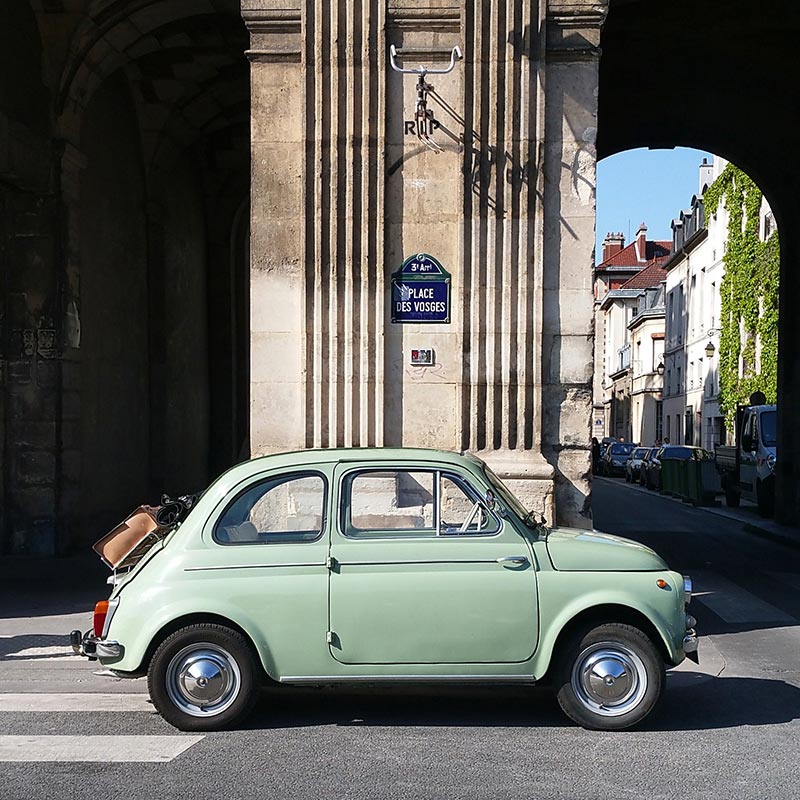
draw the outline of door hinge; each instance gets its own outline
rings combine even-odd
[[[332,630],[328,630],[326,634],[326,642],[329,644],[333,644],[335,639],[335,634]]]
[[[326,566],[328,570],[333,570],[337,566],[337,562],[335,558],[329,555],[326,560]]]

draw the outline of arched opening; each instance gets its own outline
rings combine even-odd
[[[44,555],[68,550],[96,538],[139,502],[155,502],[162,494],[202,489],[212,476],[249,454],[248,247],[249,153],[249,90],[248,39],[237,0],[218,0],[196,5],[165,0],[79,1],[69,8],[12,0],[4,4],[0,40],[0,256],[2,268],[0,434],[0,551]]]
[[[797,166],[776,154],[792,152],[797,121],[797,72],[795,33],[800,23],[800,9],[784,8],[779,15],[764,15],[748,3],[704,4],[611,0],[601,42],[598,136],[598,159],[637,147],[693,147],[718,153],[744,170],[763,191],[773,210],[781,239],[781,283],[778,382],[778,451],[776,519],[796,525],[800,501],[794,489],[800,467],[800,430],[792,411],[792,400],[800,389],[800,351],[797,347],[796,317],[788,308],[800,281],[794,265],[798,258],[797,245],[786,232],[795,229],[800,207],[795,189]]]
[[[76,231],[70,224],[68,249],[76,254],[71,299],[81,320],[79,341],[70,342],[67,355],[80,372],[79,409],[66,408],[66,414],[79,412],[81,435],[75,458],[80,460],[80,512],[74,517],[89,538],[115,522],[126,509],[144,500],[155,501],[161,493],[203,489],[210,477],[248,454],[247,423],[248,360],[241,350],[249,320],[246,313],[247,249],[232,245],[232,230],[240,242],[247,233],[235,225],[249,192],[249,88],[245,30],[236,0],[222,0],[192,15],[168,2],[90,8],[84,30],[78,30],[60,90],[58,111],[62,131],[79,153],[78,196],[68,206],[68,219],[78,221]],[[74,158],[63,161],[64,176],[72,176]]]

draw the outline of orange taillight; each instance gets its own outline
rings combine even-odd
[[[96,603],[94,611],[93,626],[95,636],[101,637],[103,632],[110,601],[104,600]]]

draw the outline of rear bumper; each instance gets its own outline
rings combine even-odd
[[[92,631],[88,631],[83,635],[80,630],[73,630],[70,634],[70,643],[74,652],[78,655],[84,656],[92,660],[99,658],[116,659],[120,658],[123,653],[123,646],[118,642],[114,640],[106,640],[96,637]]]

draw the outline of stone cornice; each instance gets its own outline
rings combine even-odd
[[[548,61],[570,61],[593,60],[600,56],[600,32],[608,11],[608,3],[595,0],[550,0],[548,4],[547,19],[546,56]]]
[[[300,0],[241,0],[241,14],[249,33],[251,46],[246,54],[251,61],[262,62],[286,61],[300,62],[302,54],[302,13]]]

